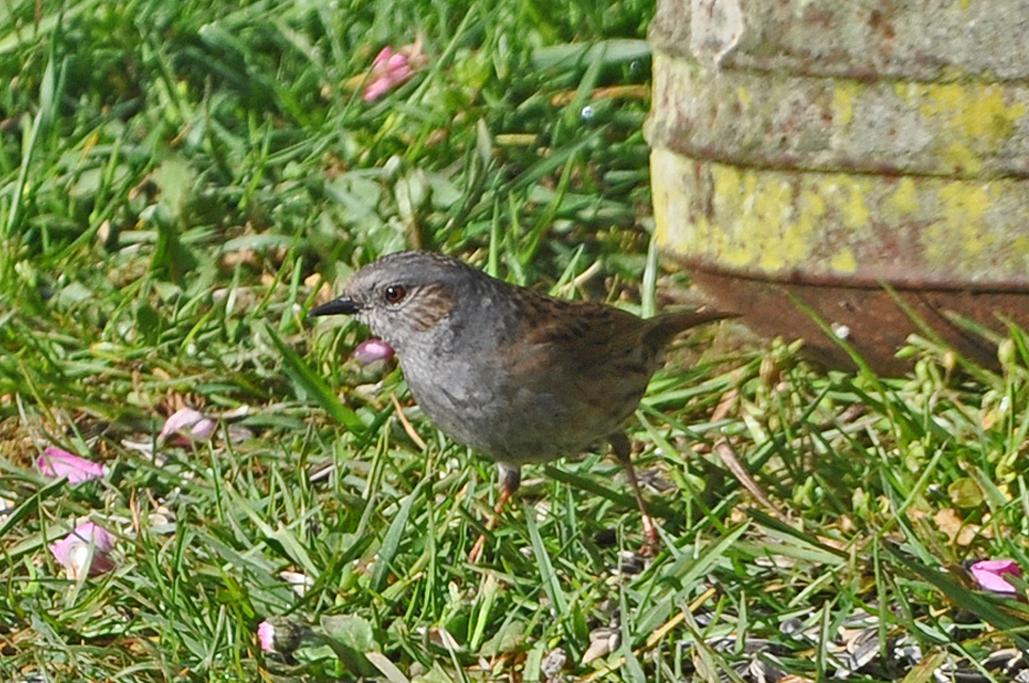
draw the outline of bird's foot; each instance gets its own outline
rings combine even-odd
[[[660,551],[662,545],[659,537],[655,523],[648,513],[642,516],[643,529],[645,540],[639,552],[639,555],[646,558],[653,557]]]
[[[486,538],[486,534],[481,534],[476,541],[468,555],[468,563],[474,565],[478,564],[479,560],[480,560],[485,546]]]

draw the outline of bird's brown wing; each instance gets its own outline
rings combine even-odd
[[[544,349],[547,355],[560,359],[560,365],[582,371],[606,370],[615,373],[633,370],[644,372],[645,368],[626,366],[631,362],[638,363],[658,354],[675,336],[695,326],[736,316],[736,314],[710,309],[675,311],[644,319],[612,306],[589,302],[574,302],[541,297],[526,304],[533,307],[533,311],[522,319],[533,321],[534,325],[523,337],[529,346]]]
[[[651,376],[660,364],[662,347],[676,333],[692,325],[723,317],[712,314],[670,314],[647,320],[603,304],[564,301],[542,297],[526,297],[519,302],[524,308],[517,316],[524,326],[512,338],[518,341],[505,350],[509,353],[505,365],[522,413],[534,419],[534,428],[560,442],[555,449],[563,454],[574,453],[618,431],[639,404]]]
[[[545,299],[535,305],[541,309],[525,319],[537,322],[524,336],[521,348],[514,351],[515,364],[527,384],[531,384],[535,395],[552,396],[555,407],[562,415],[562,433],[581,448],[617,429],[636,407],[657,364],[656,354],[642,341],[649,328],[643,320],[629,313],[600,304]]]
[[[629,313],[607,305],[588,302],[574,302],[540,297],[534,304],[534,313],[523,318],[533,322],[523,337],[528,352],[547,359],[551,367],[566,368],[577,373],[620,372],[625,369],[619,367],[626,356],[640,346],[649,328],[645,321]]]

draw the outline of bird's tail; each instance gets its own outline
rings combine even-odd
[[[738,313],[722,311],[711,308],[705,307],[701,309],[667,312],[647,320],[651,325],[646,334],[646,338],[653,344],[659,347],[663,346],[680,333],[688,329],[707,323],[725,319],[739,317]]]

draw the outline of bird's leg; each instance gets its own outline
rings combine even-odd
[[[521,478],[520,467],[497,463],[501,489],[500,495],[493,509],[493,514],[487,522],[486,527],[488,531],[494,529],[499,523],[502,513],[510,499],[519,487]],[[486,539],[486,534],[480,534],[468,556],[469,563],[476,564],[482,555]]]
[[[614,453],[625,470],[640,512],[645,540],[644,545],[640,552],[643,557],[654,555],[660,544],[655,524],[647,509],[645,501],[631,459],[631,446],[629,440],[624,433],[619,432],[611,435],[609,439]]]

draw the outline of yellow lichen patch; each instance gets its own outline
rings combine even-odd
[[[918,193],[914,181],[909,177],[904,177],[898,182],[896,191],[891,196],[888,201],[888,206],[892,209],[900,216],[914,215],[919,211],[920,205]]]
[[[690,181],[695,178],[694,161],[677,155],[667,150],[655,149],[651,155],[652,187],[654,203],[655,237],[659,245],[667,246],[684,255],[710,259],[731,266],[747,266],[753,262],[746,235],[738,234],[732,228],[710,220],[702,213],[695,210],[696,194],[707,194],[708,186],[696,187]],[[739,206],[746,195],[742,190],[740,174],[734,167],[716,165],[710,172],[720,180],[711,179],[713,185],[722,184],[722,197],[734,207]]]
[[[864,196],[864,191],[859,180],[855,179],[849,179],[848,185],[849,195],[843,208],[843,215],[845,223],[848,227],[856,229],[862,228],[869,224],[870,213],[865,203]]]
[[[941,155],[944,160],[954,168],[950,169],[944,169],[960,173],[965,173],[976,174],[981,170],[983,163],[981,158],[973,153],[965,144],[956,141],[947,145],[942,151]]]
[[[865,203],[863,181],[843,176],[802,176],[735,167],[714,162],[708,165],[711,198],[708,212],[697,212],[697,201],[692,201],[693,211],[687,209],[689,192],[709,189],[706,183],[694,188],[692,180],[681,184],[685,190],[667,191],[667,180],[673,172],[681,178],[690,178],[683,166],[673,171],[674,163],[654,163],[655,216],[659,243],[668,243],[681,253],[713,259],[725,267],[754,268],[770,273],[794,269],[801,266],[826,245],[817,237],[830,210],[843,225],[855,230],[869,225],[870,212]],[[852,273],[857,267],[856,255],[848,246],[830,256],[832,270]],[[678,222],[682,230],[669,229],[664,225],[670,220]],[[655,151],[655,155],[674,157],[671,153]]]
[[[720,197],[727,198],[739,195],[740,185],[741,180],[740,175],[740,170],[736,167],[724,164],[713,164],[710,169],[713,182]]]
[[[764,229],[764,240],[759,244],[760,252],[759,264],[762,269],[771,272],[795,266],[807,258],[812,250],[815,225],[810,215],[803,211],[798,212],[792,204],[793,195],[791,183],[782,178],[764,177],[755,204],[755,211],[744,218],[750,223],[745,229],[748,234]]]
[[[854,101],[859,91],[857,83],[846,81],[835,82],[833,101],[834,120],[840,125],[845,126],[850,123],[853,117],[853,113]]]
[[[799,201],[801,216],[815,220],[819,219],[825,214],[826,208],[824,197],[808,187],[802,190],[800,194]]]
[[[1029,271],[1029,234],[1015,235],[1007,249],[1012,256],[1012,263],[1017,263],[1021,261],[1023,272]]]
[[[846,247],[832,256],[829,264],[834,272],[846,274],[851,274],[855,272],[857,268],[857,261],[853,251],[850,247]]]
[[[949,146],[957,143],[971,150],[994,151],[1015,132],[1020,118],[1026,114],[1026,106],[1020,102],[1006,103],[1005,88],[1000,85],[949,83],[925,86],[926,92],[919,110],[920,114],[928,118],[941,118],[947,122],[948,140],[944,141]]]
[[[721,230],[707,236],[723,264],[738,267],[759,267],[762,271],[773,272],[795,267],[809,258],[818,241],[814,239],[819,217],[826,211],[823,199],[813,192],[801,192],[798,197],[795,181],[789,176],[750,169],[742,170],[722,164],[712,164],[711,173],[715,215],[726,221]]]
[[[679,156],[667,150],[655,149],[652,160],[657,238],[660,245],[693,259],[737,271],[774,276],[799,272],[843,276],[857,273],[890,276],[904,271],[898,259],[908,259],[914,276],[935,280],[999,281],[1024,278],[1029,269],[1029,182],[1018,180],[973,181],[923,177],[848,176],[842,173],[807,173],[747,168]],[[883,249],[884,234],[891,236],[903,253]]]
[[[733,220],[727,225],[717,223],[712,226],[706,220],[702,221],[708,243],[728,266],[743,267],[754,264],[755,258],[749,231],[753,229],[752,213],[759,193],[754,175],[732,166],[714,163],[709,166],[711,178],[714,212],[719,217],[733,216]]]
[[[987,184],[973,184],[956,181],[952,181],[940,188],[938,194],[945,208],[945,219],[953,225],[968,224],[980,224],[991,203],[990,195]]]
[[[953,181],[942,186],[937,193],[943,213],[942,219],[927,227],[922,240],[927,260],[942,269],[959,270],[963,264],[980,261],[984,252],[993,252],[996,248],[996,233],[992,232],[984,218],[993,201],[987,185]]]
[[[920,91],[919,86],[913,83],[905,81],[896,81],[893,86],[894,91],[898,98],[906,103],[910,103],[912,99],[918,96]]]
[[[865,201],[865,188],[866,182],[861,179],[841,174],[826,174],[813,176],[809,179],[813,186],[813,191],[827,202],[842,224],[855,231],[868,226],[871,215]]]

